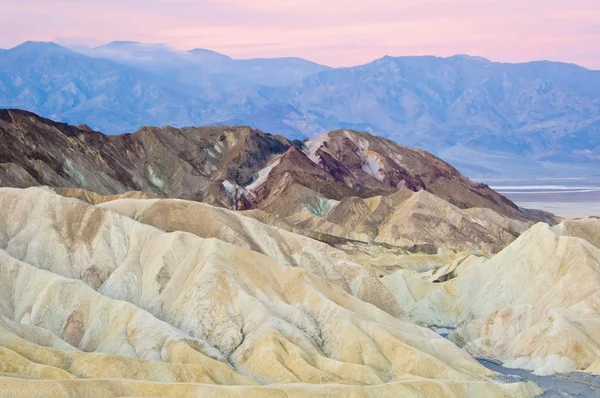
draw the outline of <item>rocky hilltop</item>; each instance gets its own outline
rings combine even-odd
[[[54,122],[24,111],[10,110],[0,110],[0,138],[7,144],[2,147],[0,183],[5,186],[25,187],[43,185],[68,188],[82,188],[102,194],[116,194],[136,190],[166,196],[218,203],[224,206],[232,206],[222,182],[228,179],[240,184],[249,184],[253,175],[267,162],[271,155],[285,152],[294,144],[283,137],[269,135],[246,127],[209,127],[184,129],[144,127],[134,134],[109,136],[93,131],[86,126],[74,126]]]
[[[58,193],[83,199],[91,203],[103,201],[98,195],[111,196],[136,191],[145,197],[167,197],[202,202],[230,209],[249,211],[248,215],[268,224],[333,244],[361,242],[407,248],[416,245],[434,253],[439,249],[498,251],[513,240],[537,219],[517,206],[485,185],[472,182],[450,165],[425,151],[405,147],[383,138],[347,130],[331,131],[314,140],[299,142],[246,127],[217,126],[193,128],[145,127],[132,134],[109,136],[82,126],[73,126],[48,120],[28,112],[17,110],[0,110],[0,139],[7,144],[0,149],[0,185],[14,187],[47,186],[57,188]],[[434,224],[442,227],[436,230],[429,227]]]
[[[201,200],[208,194],[222,197],[231,186],[256,192],[273,172],[270,181],[281,175],[289,175],[294,181],[300,178],[294,170],[302,170],[316,178],[306,178],[304,185],[333,199],[339,199],[349,194],[363,198],[392,193],[405,186],[412,190],[427,190],[460,207],[489,207],[503,214],[521,217],[515,205],[483,184],[473,183],[451,166],[425,151],[405,147],[383,138],[351,131],[333,131],[313,140],[302,143],[249,128],[220,126],[195,128],[145,127],[133,134],[109,136],[93,131],[85,125],[73,126],[49,120],[28,112],[17,110],[0,110],[0,134],[6,144],[2,149],[2,184],[18,186],[44,185],[85,188],[103,194],[112,194],[135,190],[158,193],[172,197]]]
[[[244,198],[251,203],[229,203],[241,207],[258,207],[282,184],[298,184],[335,201],[349,196],[368,197],[391,194],[404,186],[414,191],[426,190],[462,208],[487,207],[507,216],[522,217],[515,205],[483,184],[473,183],[451,166],[425,151],[405,147],[383,138],[351,131],[332,131],[316,139],[303,143],[272,135],[247,127],[203,127],[197,128],[145,127],[132,134],[109,136],[93,131],[86,126],[74,126],[54,122],[31,113],[17,110],[0,110],[0,137],[5,143],[0,154],[2,166],[1,185],[23,187],[40,185],[83,188],[103,194],[115,194],[135,190],[157,193],[170,197],[202,201],[209,198],[227,204],[233,189],[242,189]]]

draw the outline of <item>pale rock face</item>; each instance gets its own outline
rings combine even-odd
[[[77,198],[93,204],[101,204],[139,221],[143,220],[133,214],[144,213],[146,222],[168,231],[181,230],[195,233],[203,237],[216,237],[266,254],[278,261],[283,257],[286,265],[292,261],[275,252],[268,253],[256,247],[273,246],[270,237],[274,232],[264,232],[252,238],[248,231],[265,231],[265,224],[327,243],[317,245],[317,252],[337,253],[332,257],[328,254],[317,261],[312,259],[307,265],[338,258],[343,250],[347,261],[358,263],[381,277],[401,268],[424,270],[436,268],[453,259],[460,258],[469,253],[489,255],[512,241],[527,228],[527,223],[502,216],[489,209],[475,208],[463,210],[425,191],[415,193],[405,188],[390,196],[363,199],[352,197],[337,201],[315,196],[301,195],[300,210],[287,217],[283,217],[258,209],[238,212],[224,211],[192,202],[180,200],[161,201],[147,214],[142,211],[149,207],[133,200],[123,201],[118,199],[147,199],[155,196],[140,192],[130,192],[118,195],[104,196],[86,190],[54,188],[54,191],[64,196]],[[314,247],[314,240],[293,238],[294,242],[301,242],[303,257]],[[375,301],[365,295],[359,297],[375,304],[390,295],[380,292]],[[239,225],[239,214],[253,218],[261,222],[244,221],[244,225]],[[206,217],[212,221],[204,223],[201,217]],[[283,206],[290,210],[289,202],[284,202]],[[365,275],[364,269],[353,273]],[[338,284],[345,288],[346,282]],[[331,246],[340,249],[335,252]],[[348,269],[358,269],[353,265]]]
[[[62,196],[76,198],[92,204],[97,204],[122,199],[150,199],[159,198],[158,195],[146,192],[138,191],[130,191],[122,194],[108,195],[101,195],[94,192],[78,188],[52,188],[50,189]]]
[[[565,236],[570,236],[583,239],[597,247],[600,248],[600,219],[596,218],[587,218],[589,219],[573,220],[566,220],[552,228],[556,233]]]
[[[530,223],[504,217],[490,209],[474,208],[463,210],[440,198],[426,191],[414,192],[408,189],[402,189],[392,195],[367,198],[350,197],[329,205],[321,216],[309,211],[300,211],[282,218],[284,222],[303,233],[314,232],[367,243],[390,245],[400,248],[407,248],[413,246],[431,246],[433,250],[475,251],[479,250],[496,251],[510,243],[529,227]]]
[[[600,249],[590,242],[599,243],[600,223],[595,219],[566,221],[553,228],[541,223],[534,226],[506,248],[489,260],[471,257],[458,264],[437,271],[432,275],[401,271],[385,278],[384,283],[394,294],[410,319],[423,324],[460,326],[448,337],[476,356],[485,356],[503,360],[506,366],[527,368],[541,374],[587,369],[597,372],[595,364],[600,358]]]
[[[393,315],[398,315],[402,312],[392,296],[379,280],[358,264],[348,255],[325,244],[306,237],[268,226],[254,219],[229,210],[218,208],[201,203],[179,200],[147,200],[125,199],[102,204],[101,207],[113,210],[142,223],[151,225],[168,232],[175,231],[183,231],[192,233],[203,238],[215,238],[265,255],[283,265],[302,268],[338,286],[353,295],[376,306]]]
[[[532,383],[501,384],[492,381],[493,373],[477,363],[468,354],[431,331],[399,319],[351,295],[302,268],[283,265],[263,254],[212,238],[208,239],[184,232],[168,233],[96,206],[59,196],[47,190],[0,189],[0,267],[4,276],[0,285],[0,367],[0,396],[112,397],[123,396],[158,396],[173,397],[197,395],[244,396],[372,396],[499,396],[532,397],[542,392]]]
[[[481,209],[475,208],[463,210],[425,191],[421,191],[416,193],[412,193],[409,199],[393,209],[390,215],[379,226],[376,241],[395,245],[426,244],[433,244],[437,247],[444,248],[477,250],[482,249],[492,250],[503,247],[514,240],[521,233],[527,229],[528,223],[503,217],[489,209]]]
[[[244,188],[247,191],[253,191],[260,187],[260,186],[266,182],[270,172],[278,165],[281,159],[281,156],[275,156],[269,163],[266,167],[260,170],[259,171],[255,180]]]

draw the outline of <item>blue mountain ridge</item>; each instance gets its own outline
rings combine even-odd
[[[357,67],[330,68],[298,58],[237,60],[209,50],[177,51],[167,46],[129,42],[115,42],[96,48],[79,48],[74,51],[53,43],[27,42],[14,48],[0,51],[0,107],[22,108],[56,120],[77,124],[84,123],[97,130],[109,133],[131,132],[143,125],[164,125],[247,124],[260,129],[294,138],[313,137],[327,130],[345,128],[378,134],[406,145],[424,148],[450,161],[456,160],[462,170],[470,174],[504,174],[520,170],[514,162],[523,161],[531,175],[557,172],[556,164],[566,164],[565,173],[584,173],[595,169],[600,161],[600,72],[565,63],[543,61],[515,64],[493,62],[483,58],[460,55],[444,58],[429,56],[385,57]]]

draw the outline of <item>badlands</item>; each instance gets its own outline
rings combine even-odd
[[[477,363],[468,353],[432,331],[404,320],[380,280],[352,270],[355,266],[341,254],[319,263],[319,249],[287,241],[284,231],[256,231],[256,235],[239,237],[239,246],[211,236],[208,224],[204,236],[178,231],[168,233],[109,210],[39,188],[19,189],[0,188],[0,263],[2,267],[0,345],[2,372],[0,394],[6,396],[197,396],[208,394],[231,396],[512,396],[533,397],[541,391],[532,383],[497,383],[492,372]],[[245,247],[263,235],[271,240],[255,252]],[[286,264],[288,257],[303,267]],[[232,218],[246,216],[225,213]]]
[[[545,393],[535,382],[504,376],[480,364],[481,358],[541,376],[600,375],[600,219],[563,220],[548,213],[521,208],[483,184],[474,183],[434,155],[364,133],[339,130],[302,143],[243,127],[162,128],[146,127],[131,135],[107,136],[83,126],[68,126],[19,110],[0,111],[0,203],[0,397],[194,397],[198,396],[535,397]]]

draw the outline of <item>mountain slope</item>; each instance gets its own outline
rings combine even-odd
[[[586,135],[599,119],[600,71],[592,71],[573,65],[548,62],[535,62],[524,64],[505,64],[464,56],[446,58],[426,57],[385,57],[363,66],[328,70],[307,78],[299,85],[285,89],[283,95],[301,117],[287,118],[286,123],[308,134],[315,134],[340,127],[375,132],[407,145],[422,147],[437,153],[447,148],[464,146],[471,149],[548,159],[565,162],[587,159],[580,152],[582,148],[598,153],[597,143]]]
[[[134,134],[117,136],[107,136],[84,127],[76,127],[50,121],[27,112],[0,109],[0,136],[6,144],[1,148],[0,163],[0,183],[4,186],[23,187],[41,185],[60,187],[80,187],[102,194],[115,194],[136,190],[227,205],[232,205],[222,181],[228,179],[237,184],[248,184],[255,172],[259,170],[272,154],[283,152],[295,144],[279,136],[273,136],[245,127],[213,127],[180,129],[172,128],[143,128]]]
[[[27,43],[0,53],[0,106],[23,108],[52,118],[77,124],[86,123],[95,129],[115,134],[135,130],[144,125],[163,125],[250,124],[265,131],[296,138],[312,138],[326,131],[342,128],[375,133],[409,146],[427,149],[473,176],[497,175],[589,174],[598,162],[599,145],[595,134],[600,118],[600,73],[573,65],[548,61],[519,64],[504,64],[469,56],[437,57],[386,57],[361,66],[331,69],[298,59],[233,60],[226,56],[200,49],[180,53],[164,46],[125,42],[116,42],[86,52],[89,56],[71,51],[51,43]]]
[[[132,131],[144,124],[159,124],[176,123],[180,125],[192,125],[203,119],[214,105],[209,98],[199,94],[188,85],[178,84],[141,70],[106,60],[89,58],[52,43],[28,42],[0,54],[0,106],[24,108],[54,118],[79,124],[84,122],[95,128],[109,126],[112,133]]]
[[[286,266],[300,267],[354,295],[364,301],[370,303],[395,316],[399,316],[402,312],[392,297],[375,277],[346,254],[325,244],[305,237],[268,226],[254,219],[243,216],[237,212],[217,208],[201,203],[178,200],[152,200],[122,199],[103,203],[100,207],[113,210],[120,214],[168,232],[177,231],[189,232],[203,238],[215,238],[265,255]]]
[[[235,59],[209,50],[197,48],[189,51],[178,51],[166,45],[156,44],[147,44],[135,42],[112,42],[96,48],[83,48],[79,47],[73,50],[91,57],[108,59],[120,63],[128,65],[165,77],[184,83],[200,87],[204,90],[224,91],[242,87],[259,85],[270,86],[284,86],[297,83],[306,77],[330,68],[299,58]]]
[[[89,204],[35,188],[25,190],[0,188],[0,266],[7,277],[1,285],[0,355],[11,360],[12,368],[3,360],[2,394],[45,393],[55,396],[99,396],[148,395],[173,396],[191,393],[261,395],[269,392],[301,396],[380,393],[387,394],[466,396],[534,396],[541,391],[531,383],[503,384],[493,380],[494,374],[437,334],[394,317],[299,268],[284,266],[261,254],[214,239],[206,239],[184,232],[167,233]],[[238,390],[219,386],[233,384],[249,386]],[[22,384],[19,377],[34,378]],[[44,379],[58,379],[49,384]],[[279,383],[265,388],[261,385]]]
[[[407,148],[382,138],[352,131],[332,131],[303,144],[246,127],[156,128],[146,126],[134,134],[107,136],[83,126],[76,127],[50,121],[30,113],[16,110],[0,110],[0,137],[7,143],[0,152],[0,183],[5,186],[25,187],[38,185],[83,188],[102,194],[114,194],[137,190],[179,198],[217,203],[226,207],[270,209],[274,213],[295,212],[309,197],[336,200],[351,196],[368,197],[391,194],[405,187],[413,191],[427,190],[461,208],[484,207],[508,217],[526,220],[530,218],[509,201],[483,184],[473,183],[448,164],[424,151]],[[284,207],[279,195],[288,196]]]
[[[229,119],[233,116],[268,104],[269,100],[261,85],[285,85],[295,83],[302,78],[327,68],[307,61],[295,58],[235,60],[202,50],[180,53],[164,47],[125,42],[118,42],[81,54],[53,43],[27,42],[14,48],[0,52],[0,107],[25,109],[60,121],[88,125],[95,129],[114,134],[134,131],[145,125],[168,125],[183,126],[212,124]]]
[[[354,186],[375,186],[377,194],[392,193],[405,186],[413,191],[424,189],[462,208],[487,207],[507,216],[520,217],[519,211],[514,204],[485,185],[472,182],[449,164],[423,150],[407,148],[387,139],[364,133],[336,130],[325,134],[307,143],[309,157],[331,173],[344,173],[344,168],[352,170],[352,177],[344,175],[337,179],[352,178],[359,181]]]
[[[600,222],[594,219],[572,221],[568,220],[552,228],[546,224],[538,223],[495,256],[488,260],[472,256],[430,273],[418,274],[408,271],[400,271],[382,280],[396,296],[410,319],[422,324],[460,326],[448,337],[476,356],[491,357],[503,361],[505,366],[526,368],[541,374],[591,369],[600,361],[599,339],[600,333],[600,294],[600,248],[596,246],[600,235]]]
[[[535,219],[530,214],[521,212],[514,204],[485,185],[472,182],[446,163],[424,151],[406,148],[382,138],[350,131],[334,131],[308,142],[291,141],[247,127],[156,128],[147,126],[132,134],[107,136],[83,126],[77,127],[50,121],[24,111],[0,109],[0,138],[7,144],[0,149],[0,186],[24,187],[45,185],[56,188],[58,193],[96,203],[120,197],[101,198],[97,195],[120,195],[132,191],[132,197],[168,197],[204,202],[231,209],[242,210],[256,209],[268,213],[273,220],[256,213],[249,215],[265,222],[333,244],[351,240],[408,248],[414,245],[430,250],[496,250],[511,242]],[[432,223],[446,226],[434,234],[427,231]],[[398,229],[402,222],[412,226],[412,232],[401,233]],[[412,192],[429,191],[433,196],[421,192],[411,198]]]

